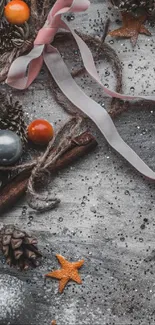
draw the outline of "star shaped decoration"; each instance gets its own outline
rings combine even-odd
[[[123,26],[120,28],[112,31],[107,34],[113,37],[121,37],[130,38],[132,45],[135,46],[137,42],[138,36],[140,34],[144,34],[150,36],[151,34],[148,29],[147,30],[143,24],[147,18],[147,16],[145,15],[138,16],[134,16],[130,13],[126,12],[122,12],[121,14],[122,16],[122,20]]]
[[[67,261],[64,257],[60,255],[56,255],[57,258],[62,268],[58,270],[53,271],[45,275],[46,277],[50,277],[58,279],[60,281],[59,284],[59,292],[62,293],[67,283],[71,280],[79,284],[83,283],[79,275],[78,270],[84,264],[84,260],[82,260],[75,262],[71,262]]]

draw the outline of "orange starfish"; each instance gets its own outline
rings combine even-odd
[[[64,257],[60,255],[56,255],[57,258],[62,267],[62,269],[56,270],[49,273],[44,276],[49,277],[51,277],[60,280],[59,287],[59,292],[62,293],[67,283],[71,280],[76,282],[81,285],[82,281],[78,273],[78,269],[84,264],[84,260],[82,260],[75,262],[68,262]]]
[[[147,30],[143,24],[145,21],[147,17],[146,15],[137,16],[133,16],[131,13],[123,12],[122,15],[122,20],[123,26],[120,28],[113,31],[109,32],[109,35],[113,37],[123,37],[130,38],[131,40],[132,45],[135,46],[138,38],[138,35],[141,34],[149,35],[150,36],[151,34],[148,29]]]

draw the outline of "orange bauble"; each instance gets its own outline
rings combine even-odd
[[[24,1],[20,0],[13,0],[9,2],[8,3],[5,7],[4,12],[4,14],[8,22],[12,24],[20,25],[24,23],[29,19],[30,15],[30,10],[28,6]]]
[[[44,145],[46,144],[53,138],[54,132],[52,125],[47,121],[42,119],[37,119],[30,123],[30,124],[28,127],[28,139],[35,143],[36,144]]]

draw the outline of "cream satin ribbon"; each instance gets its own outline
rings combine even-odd
[[[17,58],[12,64],[10,68],[6,82],[11,86],[18,89],[26,89],[33,81],[37,77],[44,61],[52,76],[62,91],[69,100],[83,112],[89,116],[95,123],[111,146],[142,174],[149,178],[155,180],[155,174],[142,160],[123,140],[119,134],[111,118],[106,110],[85,94],[81,88],[76,84],[62,58],[58,50],[50,44],[53,40],[59,28],[62,28],[71,32],[77,44],[82,57],[84,66],[89,74],[102,88],[107,95],[125,100],[146,99],[155,101],[155,96],[132,96],[120,94],[104,87],[97,72],[91,51],[86,44],[61,18],[61,14],[72,12],[78,12],[86,10],[89,5],[89,0],[57,0],[49,14],[46,22],[43,28],[39,32],[34,43],[34,47],[30,53],[24,56]]]

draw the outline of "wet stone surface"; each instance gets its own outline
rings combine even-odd
[[[154,304],[155,294],[155,228],[154,205],[155,189],[154,184],[145,179],[134,170],[117,154],[110,148],[95,126],[89,120],[88,125],[99,142],[99,146],[95,151],[61,173],[57,177],[53,178],[47,190],[61,199],[61,203],[57,209],[43,214],[38,214],[28,207],[26,200],[19,201],[17,206],[2,216],[0,221],[8,224],[13,223],[17,226],[38,237],[39,248],[43,253],[42,264],[35,270],[20,272],[7,266],[2,255],[0,255],[0,325],[50,325],[53,318],[57,320],[57,325],[151,325],[155,324]],[[141,35],[137,45],[133,51],[129,40],[117,40],[107,37],[105,41],[116,50],[122,63],[123,73],[123,92],[133,94],[154,94],[154,70],[155,28],[148,24],[153,36],[149,38]],[[115,123],[124,140],[155,170],[154,146],[155,142],[155,121],[154,104],[145,104],[136,103],[131,109],[116,118]],[[35,118],[45,118],[52,122],[56,130],[68,117],[62,108],[55,102],[53,94],[47,81],[47,75],[43,70],[37,81],[25,92],[13,92],[23,102],[29,121]],[[120,17],[110,6],[107,1],[94,0],[88,12],[67,20],[80,31],[101,37],[105,18],[110,17],[111,22],[110,29],[120,27]],[[58,294],[58,281],[50,279],[45,280],[44,275],[51,270],[59,267],[55,254],[63,254],[68,259],[73,261],[84,258],[86,262],[80,271],[83,282],[80,286],[71,282],[66,288],[63,294]],[[101,90],[85,75],[81,78],[77,78],[77,82],[83,86],[86,92],[102,103],[103,107],[108,107],[109,102]],[[115,82],[113,72],[108,62],[103,60],[98,65],[103,82],[114,88]],[[81,65],[76,46],[61,50],[66,57],[66,61],[70,68]]]

